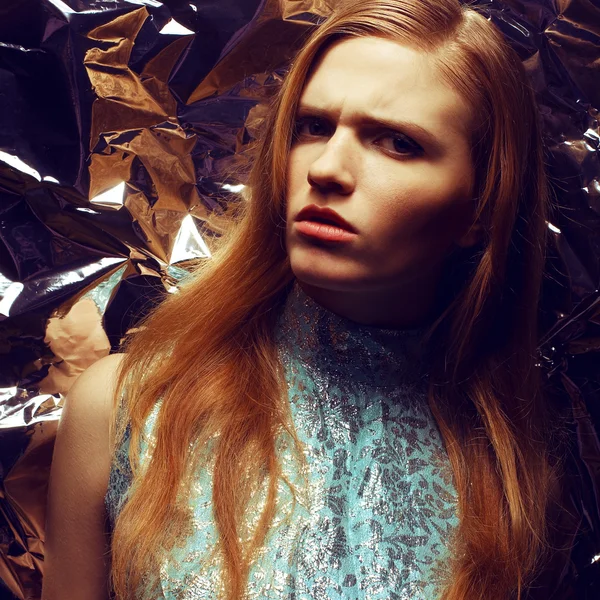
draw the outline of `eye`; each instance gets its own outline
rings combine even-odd
[[[423,149],[415,142],[410,138],[397,132],[390,132],[378,138],[375,143],[383,148],[390,153],[399,156],[419,156],[423,154]]]
[[[305,116],[297,119],[294,125],[294,138],[303,137],[320,137],[329,135],[331,128],[328,122],[324,118]]]

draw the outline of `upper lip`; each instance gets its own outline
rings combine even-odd
[[[296,221],[309,220],[316,220],[335,225],[351,232],[356,233],[356,229],[336,212],[330,208],[322,207],[312,204],[302,209],[296,216]]]

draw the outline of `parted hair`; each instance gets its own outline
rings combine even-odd
[[[557,491],[558,470],[550,448],[553,420],[544,400],[542,375],[536,364],[539,300],[546,248],[549,194],[537,102],[520,59],[491,21],[475,8],[454,0],[364,0],[337,3],[334,13],[311,32],[270,104],[254,153],[245,191],[233,224],[210,259],[199,265],[188,279],[153,312],[127,344],[116,395],[112,435],[116,447],[130,424],[130,459],[134,475],[130,494],[116,521],[112,537],[112,586],[118,599],[140,598],[141,589],[151,595],[161,561],[191,524],[188,507],[191,480],[203,465],[212,465],[212,512],[217,531],[226,600],[243,599],[252,559],[263,544],[274,515],[279,480],[283,476],[276,451],[277,434],[284,429],[291,433],[286,387],[274,337],[274,323],[294,279],[284,245],[286,171],[299,98],[317,58],[333,41],[349,37],[378,36],[431,55],[442,79],[468,102],[474,116],[471,139],[478,221],[485,231],[481,244],[448,262],[439,314],[426,336],[435,351],[427,397],[450,459],[458,500],[459,520],[442,595],[443,600],[502,600],[522,598],[548,554],[548,508]],[[254,531],[242,533],[246,507],[259,485],[266,489],[266,503]],[[147,418],[160,398],[152,457],[142,463],[138,446]]]

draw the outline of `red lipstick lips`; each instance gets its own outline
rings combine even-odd
[[[300,211],[296,217],[295,230],[305,236],[323,241],[334,242],[348,242],[355,238],[357,233],[355,228],[334,211],[332,209],[319,207],[313,204],[306,207]]]

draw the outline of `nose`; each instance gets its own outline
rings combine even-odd
[[[307,179],[311,187],[323,192],[333,192],[346,195],[353,192],[355,185],[355,170],[352,163],[356,160],[356,150],[350,132],[343,132],[338,128],[334,134],[322,148],[320,153],[310,165],[308,172]]]

